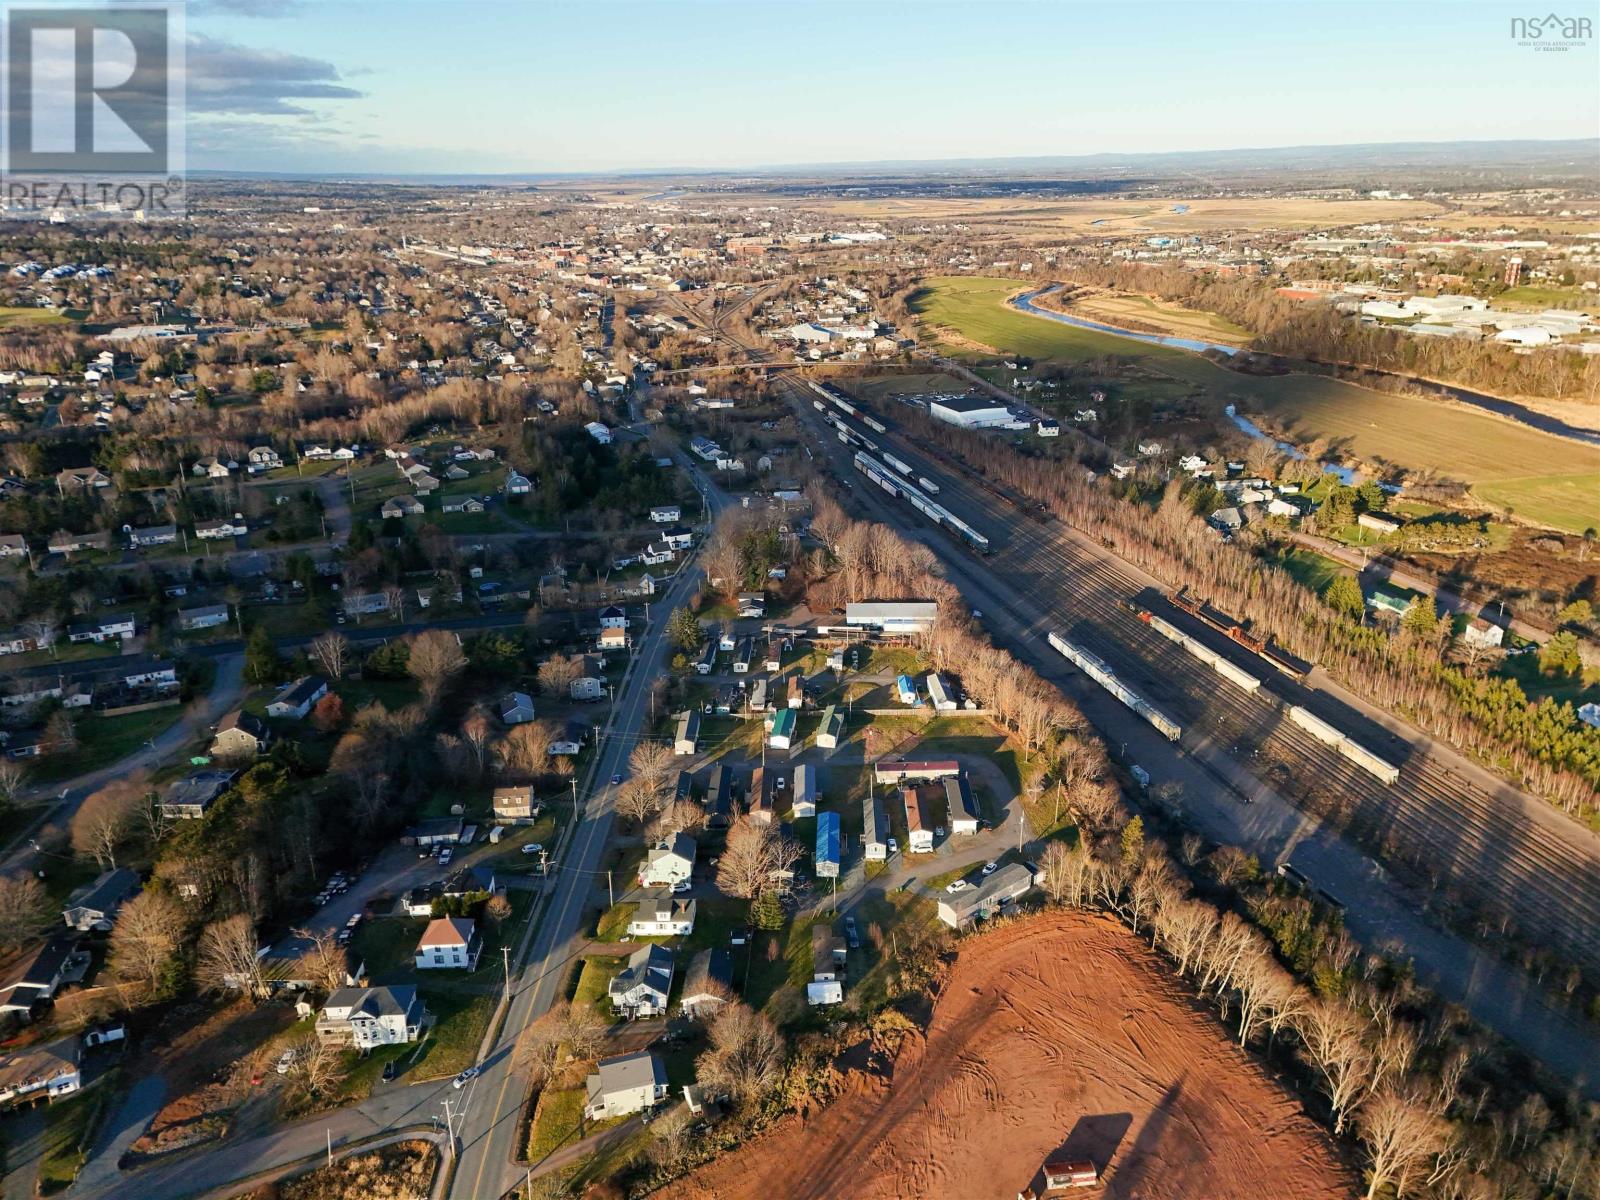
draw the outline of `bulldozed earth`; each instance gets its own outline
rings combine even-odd
[[[1259,1200],[1334,1200],[1356,1194],[1356,1181],[1324,1131],[1305,1115],[1297,1099],[1236,1044],[1145,944],[1109,918],[1053,912],[1007,925],[963,944],[924,1030],[906,1036],[891,1059],[857,1051],[842,1057],[843,1089],[828,1107],[786,1120],[758,1139],[669,1186],[670,1194],[690,1200],[822,1200],[1005,1198],[1040,1185],[1042,1163],[1056,1157],[1093,1160],[1103,1185],[1094,1195],[1129,1200]]]

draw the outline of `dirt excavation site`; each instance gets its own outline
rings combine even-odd
[[[784,1121],[770,1133],[671,1186],[670,1195],[698,1200],[888,1200],[1012,1200],[1028,1185],[1040,1186],[1042,1163],[1058,1155],[1095,1161],[1103,1186],[1077,1194],[1132,1200],[1334,1200],[1356,1194],[1356,1181],[1337,1159],[1329,1139],[1182,988],[1152,951],[1110,919],[1050,913],[966,942],[936,1003],[929,1028],[904,1040],[892,1062],[848,1068],[843,1093],[824,1110]]]

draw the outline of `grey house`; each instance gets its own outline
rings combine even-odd
[[[74,893],[61,913],[67,926],[80,932],[109,931],[121,903],[138,890],[140,881],[134,872],[125,868],[118,868],[100,875],[95,881]]]
[[[644,1110],[665,1099],[668,1092],[668,1082],[664,1065],[657,1056],[647,1050],[599,1060],[595,1073],[586,1079],[585,1117],[592,1120],[618,1118]]]
[[[660,1015],[666,1012],[674,970],[673,955],[663,945],[651,944],[640,949],[629,958],[627,967],[611,980],[608,986],[608,995],[616,1011],[630,1019]]]

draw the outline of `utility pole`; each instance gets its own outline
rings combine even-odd
[[[607,869],[607,879],[609,907],[615,907],[615,903],[613,884],[613,873],[611,869]]]
[[[327,1135],[327,1163],[330,1169],[333,1164],[332,1148],[331,1141],[331,1127],[326,1127],[325,1131]]]
[[[510,994],[509,951],[509,944],[502,947],[505,977],[504,984],[506,998],[509,1002]]]

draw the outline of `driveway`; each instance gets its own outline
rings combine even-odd
[[[92,1189],[114,1184],[120,1175],[117,1164],[161,1109],[167,1094],[166,1081],[159,1075],[150,1075],[136,1082],[122,1098],[97,1139],[93,1150],[79,1175],[77,1189]]]

